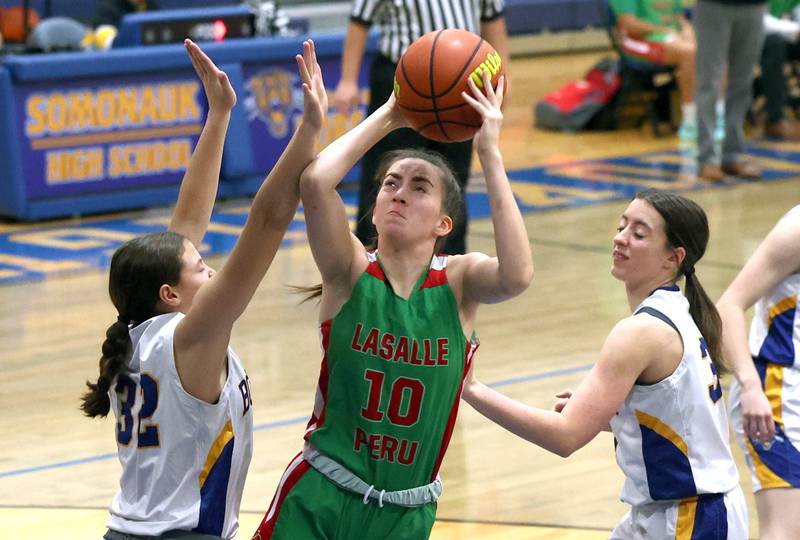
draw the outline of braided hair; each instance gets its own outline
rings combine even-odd
[[[88,391],[82,396],[80,408],[88,417],[106,416],[110,409],[109,391],[117,376],[126,370],[132,347],[129,332],[130,328],[158,314],[159,289],[164,284],[177,285],[180,278],[185,238],[179,234],[171,232],[150,234],[135,238],[121,245],[115,252],[112,258],[109,279],[109,295],[118,312],[117,319],[108,327],[99,364],[99,376],[96,382],[86,381]]]

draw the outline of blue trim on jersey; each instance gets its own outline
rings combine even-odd
[[[728,530],[727,509],[724,502],[724,494],[705,494],[699,496],[697,504],[693,532],[690,540],[727,540],[728,536]]]
[[[650,495],[653,500],[674,500],[695,496],[697,491],[688,457],[672,442],[649,428],[640,424],[642,439],[642,450]]]
[[[768,451],[763,445],[750,439],[753,448],[756,452],[761,460],[768,469],[795,488],[800,488],[800,452],[787,437],[782,425],[775,423],[775,437]]]
[[[788,366],[793,366],[795,359],[795,353],[793,339],[795,313],[797,312],[797,308],[793,305],[791,308],[777,315],[773,318],[766,337],[759,351],[759,357],[773,363]]]
[[[653,294],[657,291],[662,290],[672,292],[679,292],[680,290],[679,286],[677,285],[669,285],[667,286],[662,286],[655,289],[651,292],[649,296]]]
[[[761,460],[768,469],[795,488],[800,488],[800,452],[786,436],[782,426],[775,422],[776,435],[769,450],[759,443],[750,439],[751,445]],[[762,358],[753,357],[754,365],[761,381],[762,391],[765,387],[766,372],[769,362]]]
[[[761,358],[753,356],[752,358],[757,372],[759,376],[761,383],[761,389],[765,390],[766,369],[768,365],[768,360]]]
[[[227,491],[230,476],[235,437],[233,437],[226,445],[208,475],[200,493],[201,497],[198,524],[193,531],[212,535],[221,536],[225,519]]]
[[[640,309],[634,314],[637,315],[640,313],[645,313],[654,317],[664,322],[674,329],[680,336],[680,332],[675,324],[671,320],[668,316],[661,312],[649,306],[646,306]]]

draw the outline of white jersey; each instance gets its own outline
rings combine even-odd
[[[617,444],[615,457],[626,477],[621,496],[623,501],[635,506],[659,501],[678,500],[702,494],[725,493],[738,486],[739,478],[730,449],[727,416],[716,370],[703,339],[689,312],[688,301],[676,286],[656,289],[633,313],[648,313],[659,318],[677,330],[683,342],[683,356],[677,368],[668,378],[651,385],[635,385],[611,423]]]
[[[172,313],[152,318],[129,330],[133,348],[128,372],[119,375],[110,392],[112,407],[116,416],[118,453],[123,470],[119,490],[111,505],[108,527],[122,533],[155,536],[171,530],[190,530],[231,539],[238,530],[238,513],[246,475],[252,452],[252,404],[246,372],[234,352],[228,347],[228,375],[217,404],[209,404],[188,394],[182,387],[175,365],[173,350],[173,332],[184,314]]]
[[[750,331],[749,343],[751,355],[763,361],[786,366],[794,366],[800,368],[800,317],[797,310],[798,298],[800,291],[800,273],[795,273],[788,276],[766,295],[757,301]],[[800,212],[800,206],[796,206],[789,213]]]

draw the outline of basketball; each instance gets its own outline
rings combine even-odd
[[[505,71],[500,56],[490,44],[479,36],[468,31],[456,29],[447,29],[427,33],[411,44],[400,60],[395,72],[394,91],[398,106],[414,129],[427,138],[442,142],[457,142],[471,139],[480,128],[482,123],[481,115],[463,99],[461,92],[465,91],[471,95],[467,82],[469,78],[473,79],[479,89],[483,89],[483,71],[489,71],[493,88]]]

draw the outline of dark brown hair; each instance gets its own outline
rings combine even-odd
[[[722,355],[721,346],[721,319],[714,304],[708,296],[695,273],[695,266],[704,255],[709,239],[709,227],[705,212],[697,203],[680,195],[655,189],[646,189],[634,197],[648,202],[663,218],[668,245],[672,248],[684,247],[686,253],[675,279],[685,276],[685,294],[689,302],[690,314],[705,340],[713,360],[722,373],[730,370]]]
[[[106,416],[110,408],[109,390],[117,375],[125,370],[132,346],[129,334],[129,326],[138,324],[157,315],[159,290],[163,284],[175,285],[179,283],[184,249],[184,237],[177,233],[166,232],[149,234],[127,241],[116,250],[112,258],[109,276],[109,295],[118,312],[117,320],[106,330],[106,338],[102,346],[102,355],[99,362],[99,376],[96,383],[86,382],[89,389],[82,397],[81,410],[89,417]]]
[[[453,224],[451,233],[459,227],[465,216],[464,202],[461,187],[451,166],[444,156],[436,151],[420,148],[401,149],[388,152],[383,155],[376,170],[375,181],[380,187],[390,167],[398,161],[405,159],[417,159],[427,162],[439,170],[443,193],[442,202],[442,211],[452,218]],[[438,253],[442,249],[449,235],[438,238],[434,247],[434,253]],[[372,212],[367,215],[371,216]]]
[[[420,159],[436,167],[440,172],[440,178],[443,190],[442,209],[453,221],[453,227],[451,233],[459,227],[465,216],[464,202],[461,187],[451,166],[443,155],[431,150],[420,148],[391,150],[383,155],[376,170],[374,180],[377,184],[381,185],[390,167],[398,161],[405,159]],[[322,293],[322,283],[310,287],[298,286],[288,286],[292,291],[306,295],[303,302],[319,297]],[[434,253],[438,253],[443,247],[449,235],[438,238],[434,246]],[[375,203],[363,219],[371,219]],[[369,249],[377,247],[377,235],[370,244]]]

